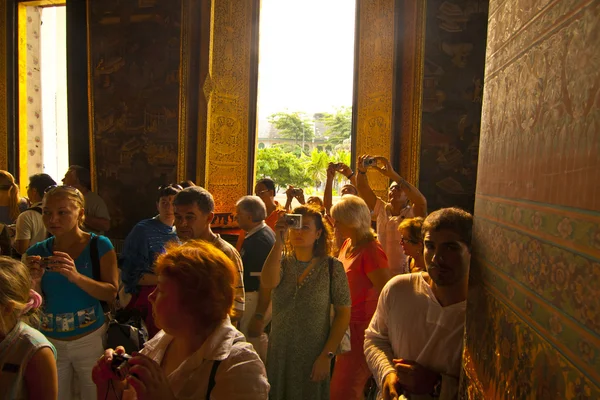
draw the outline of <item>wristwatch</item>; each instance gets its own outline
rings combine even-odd
[[[328,352],[327,356],[328,356],[329,359],[333,359],[335,356],[336,355],[332,352]]]
[[[438,374],[438,378],[435,384],[434,384],[432,392],[430,394],[431,397],[435,398],[439,398],[441,394],[442,382],[442,376]]]

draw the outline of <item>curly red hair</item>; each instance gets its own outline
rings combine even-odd
[[[175,281],[178,287],[181,300],[181,307],[191,315],[197,318],[198,322],[204,327],[217,324],[225,318],[231,312],[234,300],[234,293],[237,282],[237,271],[232,261],[221,251],[208,242],[200,240],[186,242],[181,245],[174,243],[167,245],[166,252],[160,255],[156,260],[155,269],[157,275],[164,275]]]

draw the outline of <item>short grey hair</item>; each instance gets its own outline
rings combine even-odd
[[[266,208],[264,203],[259,196],[245,196],[237,201],[236,206],[245,212],[249,213],[252,218],[252,222],[258,222],[262,221],[266,219]]]

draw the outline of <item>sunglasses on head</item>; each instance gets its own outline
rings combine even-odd
[[[178,184],[170,184],[166,185],[163,185],[158,188],[159,191],[162,191],[169,188],[172,188],[180,191],[183,190],[182,186],[181,186]]]
[[[63,189],[71,191],[77,193],[79,192],[78,189],[72,186],[64,185],[50,185],[52,186],[48,186],[44,191],[44,194],[48,193],[56,189]]]

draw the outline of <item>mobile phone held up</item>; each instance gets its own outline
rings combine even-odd
[[[300,214],[286,214],[285,217],[285,222],[289,229],[301,229],[302,227],[302,215]]]

